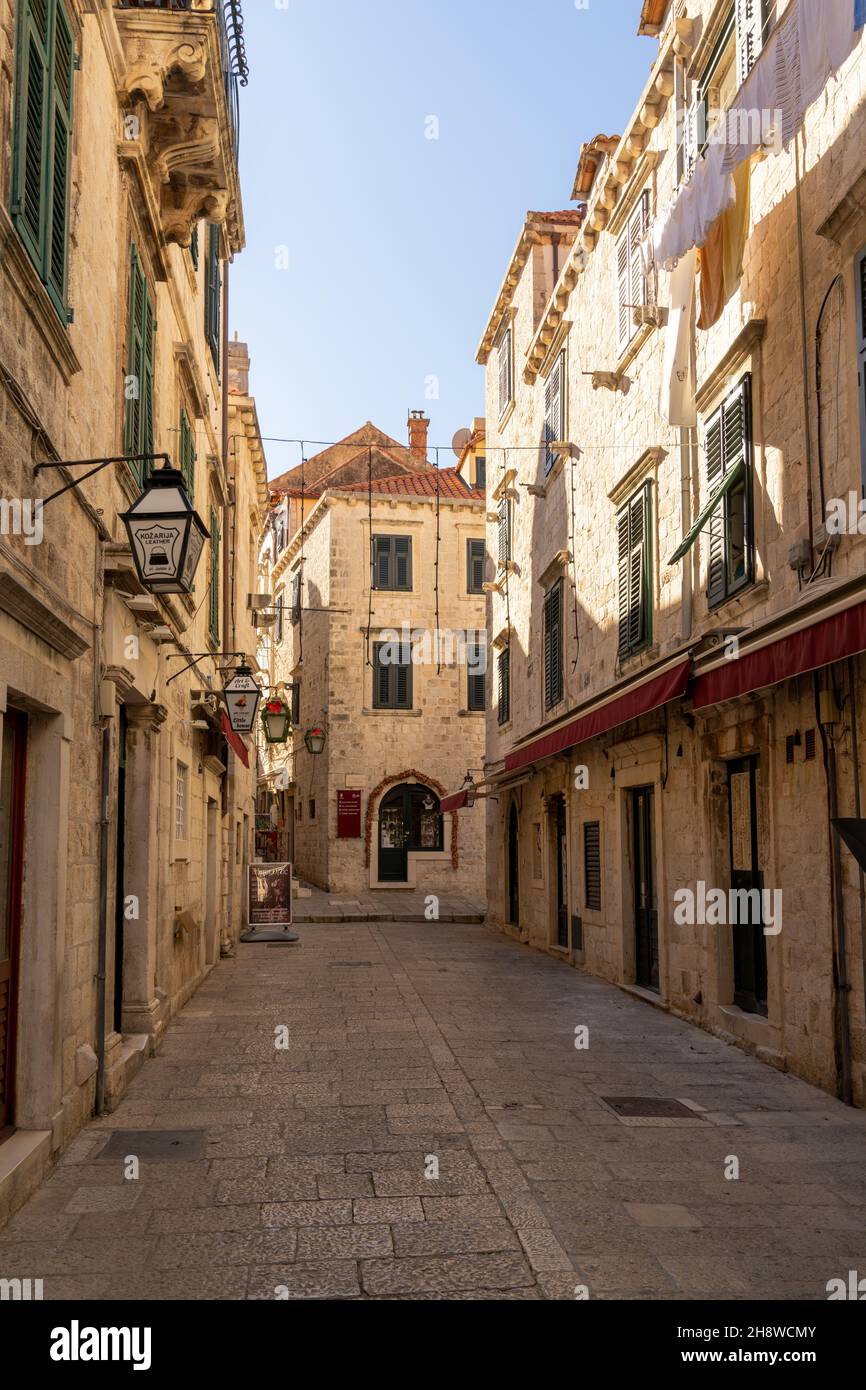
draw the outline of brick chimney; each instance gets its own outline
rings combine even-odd
[[[231,394],[249,396],[249,379],[250,359],[248,345],[238,340],[237,332],[228,346],[228,371],[229,377],[228,388]]]
[[[413,461],[421,465],[427,465],[427,448],[429,421],[422,410],[411,410],[408,419],[409,443],[410,454]]]

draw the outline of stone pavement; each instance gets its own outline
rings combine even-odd
[[[426,922],[429,895],[422,891],[403,889],[368,890],[352,895],[329,893],[304,882],[308,896],[297,899],[294,905],[294,921],[299,924],[314,922],[336,922],[397,921],[403,923]],[[483,923],[487,906],[484,900],[450,894],[437,895],[437,920],[441,923]]]
[[[581,1286],[600,1299],[826,1298],[826,1281],[866,1267],[866,1116],[607,985],[477,926],[358,924],[309,926],[298,946],[249,946],[219,966],[171,1026],[160,1054],[146,1063],[117,1111],[84,1130],[43,1187],[0,1235],[0,1277],[44,1278],[46,1298],[140,1299],[573,1299]],[[137,1181],[123,1177],[128,1154],[141,1163]],[[609,1106],[604,1099],[641,1098],[642,1105]],[[577,1028],[588,1028],[588,1048],[575,1048]],[[274,1047],[282,1027],[288,1028],[288,1050]]]

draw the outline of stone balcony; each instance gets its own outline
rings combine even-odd
[[[241,250],[245,242],[238,169],[238,85],[247,81],[240,0],[115,0],[113,12],[118,38],[118,89],[125,116],[118,156],[134,177],[142,217],[149,229],[160,268],[165,271],[164,247],[171,243],[189,246],[194,228],[201,219],[223,224],[227,257]]]

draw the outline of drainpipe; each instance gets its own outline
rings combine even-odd
[[[796,211],[802,358],[804,450],[806,469],[808,526],[810,550],[810,572],[814,553],[814,519],[813,468],[809,414],[809,367],[806,292],[806,280],[802,209],[799,134],[794,139],[796,197]]]
[[[233,562],[236,491],[229,480],[229,323],[230,301],[230,264],[227,258],[223,264],[223,314],[221,328],[222,378],[221,386],[222,406],[222,444],[223,466],[228,495],[223,530],[223,650],[234,651],[236,645],[233,618]],[[226,940],[231,941],[234,916],[234,877],[236,821],[233,802],[236,782],[236,773],[232,764],[232,770],[226,773],[226,805],[229,817],[228,836],[228,859],[226,867],[226,914],[223,931]],[[220,865],[220,880],[223,871]]]
[[[97,979],[97,1031],[96,1116],[105,1114],[105,1046],[107,943],[109,825],[110,744],[111,734],[110,722],[106,720],[102,726],[101,755],[101,811],[99,845],[99,925]]]
[[[686,536],[691,527],[691,489],[692,467],[696,455],[695,440],[696,430],[683,426],[680,430],[681,491],[681,535]],[[692,579],[693,559],[691,550],[683,559],[682,566],[681,631],[682,640],[688,641],[692,635],[693,617],[693,590]]]
[[[823,693],[820,688],[820,674],[814,673],[814,689],[816,717],[822,740],[827,786],[828,809],[832,862],[832,890],[835,931],[833,942],[834,1029],[834,1045],[837,1061],[837,1094],[846,1105],[853,1105],[849,1000],[850,987],[847,969],[847,939],[844,912],[844,896],[840,838],[833,829],[832,820],[839,816],[837,759],[833,738],[822,718],[822,699],[835,698],[832,686]]]

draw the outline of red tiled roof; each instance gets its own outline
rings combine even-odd
[[[373,480],[372,491],[380,494],[435,497],[437,493],[443,497],[470,498],[481,498],[483,493],[468,486],[455,468],[446,468],[422,473],[406,474]],[[354,491],[366,493],[368,486],[367,481],[336,487],[340,491]]]

